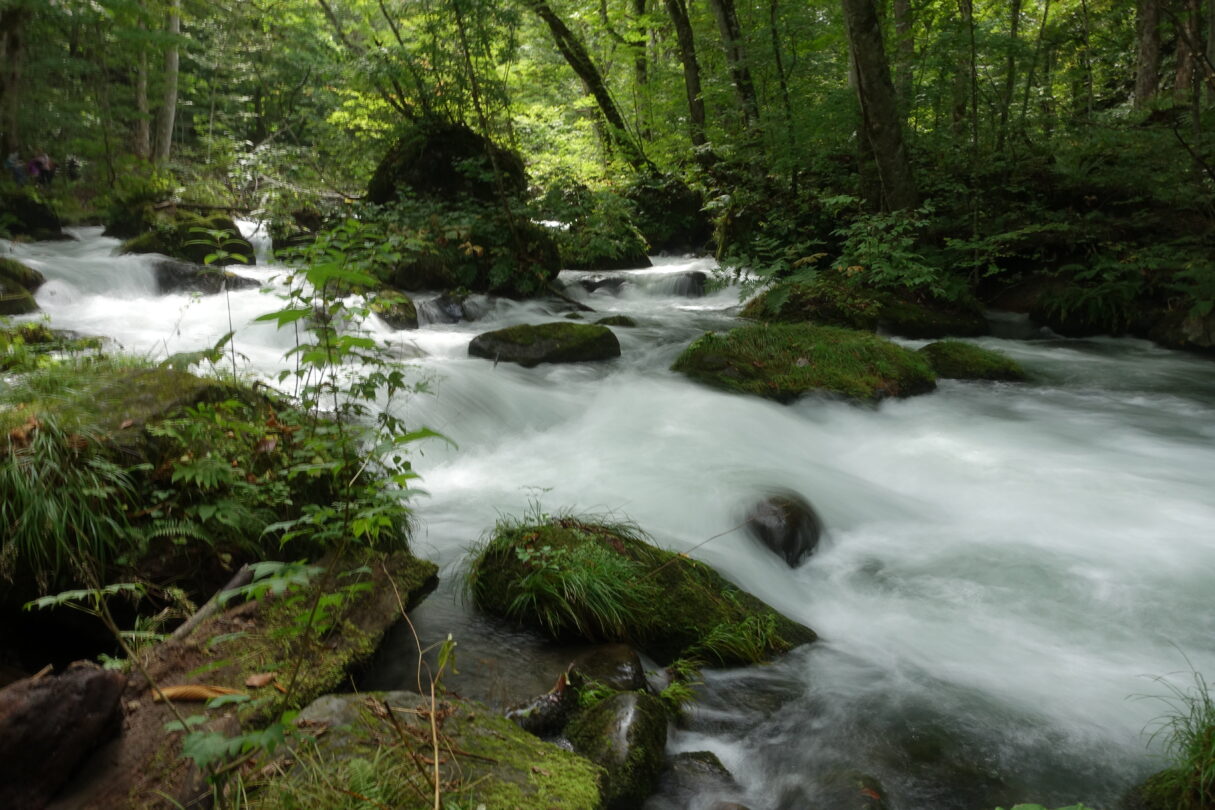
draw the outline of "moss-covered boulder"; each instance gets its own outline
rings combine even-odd
[[[761,662],[816,638],[813,631],[781,615],[760,600],[733,585],[703,563],[650,545],[639,531],[626,525],[607,525],[565,516],[532,523],[502,521],[475,557],[467,577],[470,594],[480,609],[538,628],[557,639],[629,642],[664,664],[684,656],[724,665]]]
[[[390,328],[398,330],[418,328],[419,323],[417,309],[412,299],[403,293],[389,289],[384,289],[371,296],[368,303],[371,311]]]
[[[928,295],[908,291],[900,294],[888,293],[880,296],[879,328],[904,337],[920,339],[931,339],[952,336],[977,336],[987,334],[990,328],[978,304],[970,298],[957,301],[947,301]]]
[[[566,734],[575,750],[604,769],[606,774],[603,784],[603,804],[609,810],[628,810],[639,807],[654,790],[663,766],[667,734],[668,716],[662,701],[645,693],[622,692],[587,709],[567,727]]]
[[[527,180],[522,160],[518,153],[500,146],[462,124],[432,118],[416,125],[398,140],[378,165],[368,185],[367,200],[380,205],[394,202],[402,192],[444,199],[466,196],[489,202],[495,201],[499,193],[517,197],[526,191]]]
[[[446,806],[500,808],[515,810],[596,810],[602,806],[600,784],[604,772],[585,758],[534,737],[475,702],[445,697],[434,712],[428,698],[405,692],[327,695],[304,709],[296,723],[316,741],[297,745],[293,758],[299,764],[260,788],[252,805],[260,810],[287,810],[347,806],[352,795],[371,798],[375,805],[400,810],[429,810],[433,805],[434,785],[429,779],[437,766]],[[420,760],[433,760],[436,743],[441,754],[439,762],[419,769]],[[440,739],[434,744],[430,722],[433,716]]]
[[[15,260],[0,256],[0,278],[5,278],[23,287],[33,294],[46,280],[43,274]]]
[[[620,356],[620,345],[614,334],[605,326],[564,322],[554,322],[538,325],[525,324],[484,333],[474,338],[469,345],[469,355],[498,361],[515,362],[528,368],[543,363],[580,362],[606,360]]]
[[[638,175],[629,186],[625,196],[634,206],[633,221],[652,250],[660,252],[703,252],[712,235],[712,226],[704,207],[704,196],[675,175],[646,172]]]
[[[636,322],[633,318],[623,315],[612,315],[597,320],[593,323],[600,325],[627,328],[632,328],[637,326]]]
[[[208,256],[222,252],[228,254],[216,258],[211,264],[215,266],[223,266],[255,263],[255,254],[251,243],[241,235],[239,228],[230,217],[220,214],[205,216],[182,210],[175,212],[167,211],[159,214],[152,229],[126,240],[119,251],[128,254],[156,253],[198,265],[204,265]],[[222,232],[219,238],[203,231]]]
[[[723,334],[709,333],[694,341],[678,358],[672,368],[700,382],[729,391],[753,394],[788,403],[807,393],[834,394],[861,401],[875,401],[890,397],[905,397],[934,390],[936,378],[924,357],[866,332],[807,324],[763,324],[737,328]]]
[[[0,316],[10,316],[27,314],[38,310],[38,306],[29,290],[20,284],[4,276],[0,276]]]
[[[917,351],[928,359],[933,369],[939,378],[1005,381],[1025,381],[1026,374],[1019,364],[998,352],[960,341],[938,341],[925,346]]]
[[[0,222],[4,231],[13,237],[22,237],[37,241],[64,238],[60,220],[54,209],[33,186],[19,188],[0,191]]]

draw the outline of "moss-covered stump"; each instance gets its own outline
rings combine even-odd
[[[33,294],[46,280],[43,274],[15,260],[5,257],[0,257],[0,278],[5,278],[23,287]]]
[[[179,706],[186,715],[204,714],[209,727],[233,733],[238,724],[246,730],[262,727],[277,706],[303,707],[323,694],[347,684],[351,671],[370,657],[386,630],[400,619],[400,604],[412,605],[434,586],[437,567],[406,553],[362,557],[342,563],[330,561],[331,575],[318,574],[302,588],[231,608],[199,623],[192,631],[154,647],[145,662],[147,673],[159,687],[202,685],[225,688],[249,695],[254,701],[205,710],[199,702]],[[190,804],[205,786],[191,762],[181,757],[182,733],[165,731],[164,725],[175,718],[144,676],[134,674],[123,696],[124,732],[120,740],[98,754],[105,767],[86,769],[84,776],[52,805],[52,810],[156,810]],[[299,626],[318,587],[330,592],[340,589],[346,597],[330,605],[320,636],[300,634]],[[291,690],[284,697],[274,685]]]
[[[959,341],[939,341],[926,345],[917,351],[926,357],[939,378],[1004,381],[1025,381],[1026,374],[1019,364],[998,352]]]
[[[393,330],[417,329],[419,324],[417,309],[412,299],[403,293],[394,290],[384,289],[369,297],[369,309],[382,321]]]
[[[197,265],[204,265],[208,256],[222,251],[228,254],[215,259],[211,266],[223,266],[255,263],[255,252],[250,242],[241,236],[239,229],[230,217],[223,215],[202,216],[186,211],[159,214],[153,228],[125,241],[119,251],[126,254],[156,253]],[[217,246],[214,237],[199,230],[225,232]]]
[[[20,284],[0,275],[0,316],[10,316],[26,314],[37,311],[39,307],[30,291]]]
[[[351,795],[394,810],[429,810],[434,804],[433,767],[434,747],[429,699],[407,692],[326,695],[307,707],[296,721],[312,740],[294,746],[293,757],[297,764],[254,792],[250,810],[294,810],[350,806]],[[445,696],[439,702],[434,716],[439,737],[438,773],[445,807],[479,807],[515,810],[594,810],[602,806],[599,786],[603,771],[583,757],[537,739],[475,702]]]
[[[666,709],[660,700],[648,694],[635,692],[622,692],[587,709],[567,727],[566,734],[575,750],[604,769],[606,774],[603,784],[603,803],[608,810],[628,810],[639,807],[654,790],[663,767],[668,721]]]
[[[535,523],[501,522],[474,560],[467,577],[470,594],[480,609],[538,628],[558,640],[615,641],[633,643],[663,665],[681,657],[693,657],[707,663],[724,665],[758,663],[816,638],[813,631],[784,617],[757,598],[734,586],[705,564],[649,544],[638,530],[625,525],[608,525],[559,516]]]
[[[584,362],[612,359],[620,356],[620,345],[614,334],[605,326],[564,322],[554,322],[538,325],[523,324],[477,335],[469,344],[469,356],[516,363],[528,368],[543,363]]]
[[[736,328],[724,334],[708,333],[695,341],[679,356],[671,369],[716,388],[766,397],[781,402],[789,402],[812,392],[845,396],[858,401],[876,401],[889,397],[906,397],[934,390],[936,379],[926,359],[890,342],[861,331],[807,324],[763,324]]]
[[[28,238],[35,241],[64,238],[59,217],[49,203],[43,199],[37,190],[31,186],[22,188],[0,191],[0,221],[11,236]]]

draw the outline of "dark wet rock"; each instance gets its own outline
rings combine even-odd
[[[0,807],[27,810],[38,810],[46,805],[90,753],[120,731],[122,715],[120,699],[127,680],[124,675],[83,662],[72,665],[63,675],[22,680],[0,690]]]
[[[684,808],[698,806],[697,799],[703,801],[706,796],[718,798],[710,807],[720,809],[744,807],[728,798],[741,798],[741,789],[715,754],[706,751],[680,753],[671,758],[660,778],[657,794],[646,803],[646,810],[680,810]]]
[[[567,734],[574,750],[604,768],[607,774],[603,784],[603,799],[606,807],[612,810],[634,810],[653,792],[663,765],[667,733],[667,713],[661,701],[649,695],[633,692],[625,692],[603,701],[581,714],[567,727]]]
[[[368,303],[371,311],[391,328],[398,330],[419,328],[419,322],[417,309],[413,301],[405,294],[397,291],[385,289],[378,292],[371,296]]]
[[[878,318],[878,328],[908,338],[932,339],[953,336],[977,336],[987,334],[990,328],[977,302],[972,300],[958,301],[942,301],[929,296],[916,296],[909,293],[904,295],[884,294],[879,297],[880,307]]]
[[[418,124],[399,139],[377,166],[368,187],[367,200],[380,205],[394,202],[402,191],[444,199],[468,196],[484,202],[495,202],[500,191],[494,173],[501,181],[501,191],[511,195],[521,195],[526,191],[527,181],[522,159],[517,153],[496,144],[462,124],[432,119]]]
[[[10,316],[27,314],[38,310],[38,306],[30,291],[20,284],[4,276],[0,276],[0,316]]]
[[[959,341],[939,341],[922,347],[919,352],[927,357],[937,375],[942,378],[1002,381],[1025,381],[1026,374],[1019,364],[998,352]]]
[[[598,319],[595,323],[600,325],[629,328],[636,327],[637,323],[633,318],[623,315],[615,315]]]
[[[231,290],[254,288],[261,284],[257,280],[224,270],[216,266],[207,266],[172,260],[163,260],[155,263],[153,269],[159,292],[163,294],[182,292],[196,292],[206,294],[218,294],[226,289]]]
[[[604,644],[596,647],[578,656],[572,664],[571,669],[579,675],[584,682],[593,682],[616,691],[628,691],[643,690],[648,687],[645,672],[638,651],[626,644]]]
[[[35,241],[64,239],[60,219],[50,204],[40,198],[36,191],[28,188],[0,191],[0,222],[5,222],[5,229],[14,237],[24,237]]]
[[[542,363],[581,362],[612,359],[620,356],[620,344],[611,330],[603,326],[565,322],[555,322],[539,325],[521,325],[480,334],[469,343],[469,355],[498,361],[513,362],[529,368]]]
[[[671,282],[671,291],[674,295],[692,298],[703,297],[705,294],[708,277],[704,272],[694,271],[677,275]]]
[[[870,775],[857,771],[843,771],[828,775],[824,780],[821,791],[814,806],[823,810],[887,810],[886,793],[880,782]]]
[[[653,251],[678,253],[703,251],[712,236],[712,226],[705,210],[703,194],[689,187],[682,179],[670,174],[643,173],[637,176],[625,194],[634,206],[633,221]]]
[[[596,276],[594,277],[580,279],[577,283],[581,286],[588,292],[595,292],[602,289],[613,294],[618,294],[620,290],[627,281],[626,278],[619,276]]]
[[[784,559],[791,568],[796,568],[815,550],[822,532],[822,523],[812,506],[804,498],[793,492],[787,491],[769,495],[751,508],[747,515],[746,522],[748,532],[763,545]]]
[[[925,393],[935,389],[935,376],[925,357],[867,332],[803,323],[765,324],[735,328],[724,334],[709,333],[694,341],[673,364],[672,369],[713,387],[770,398],[780,402],[791,402],[803,395],[814,392],[870,402],[890,397],[905,397]]]
[[[551,736],[561,732],[579,707],[577,688],[571,684],[571,679],[567,674],[562,673],[551,691],[530,700],[509,707],[505,713],[506,717],[526,731],[539,736]]]
[[[585,320],[584,315],[580,312],[570,312],[563,316],[567,320],[581,321]]]
[[[10,258],[0,257],[0,278],[7,279],[33,293],[46,281],[45,276],[40,272]]]

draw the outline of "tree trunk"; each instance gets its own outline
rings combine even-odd
[[[1178,101],[1182,103],[1188,102],[1194,86],[1195,79],[1198,74],[1197,61],[1201,52],[1201,15],[1200,0],[1183,0],[1181,12],[1175,20],[1179,29],[1177,41],[1174,93]]]
[[[154,160],[158,164],[165,163],[170,157],[176,112],[178,90],[179,48],[177,38],[180,33],[180,0],[170,0],[166,29],[171,38],[165,53],[163,99],[158,121]]]
[[[914,49],[912,14],[910,0],[893,0],[893,15],[896,44],[895,79],[895,86],[903,111],[910,110],[912,105]]]
[[[774,65],[776,71],[785,117],[785,125],[787,144],[792,155],[796,150],[796,142],[793,110],[786,71],[784,65],[780,37],[778,0],[770,0],[769,9],[769,26]]]
[[[22,82],[25,52],[25,27],[30,15],[29,7],[20,4],[0,10],[0,131],[3,137],[4,156],[21,148],[19,111],[21,107]]]
[[[1138,0],[1136,20],[1136,32],[1137,50],[1134,104],[1135,108],[1143,108],[1155,97],[1158,89],[1161,57],[1159,24],[1161,15],[1160,0]]]
[[[610,140],[626,161],[636,169],[648,168],[650,164],[628,131],[624,121],[601,76],[582,43],[557,15],[545,0],[524,0],[527,6],[546,23],[559,50],[570,66],[583,82],[596,102],[606,122]]]
[[[1000,152],[1004,149],[1007,133],[1009,113],[1012,105],[1016,82],[1016,50],[1019,45],[1018,35],[1021,12],[1021,0],[1012,0],[1010,14],[1010,38],[1004,86],[1002,95],[997,134],[996,151]]]
[[[150,114],[148,96],[148,61],[146,48],[140,48],[135,90],[137,114],[134,131],[134,152],[140,159],[147,160],[151,158],[151,139]],[[140,28],[145,28],[141,21]]]
[[[707,144],[705,107],[701,94],[700,71],[695,49],[693,30],[690,23],[685,0],[665,0],[666,8],[675,28],[682,66],[689,113],[689,135],[692,143],[696,148]]]
[[[892,211],[914,207],[918,202],[918,194],[904,145],[896,100],[883,44],[880,26],[873,0],[843,0],[845,28],[855,68],[855,84],[862,117],[861,135],[872,150],[880,184],[879,199],[869,201],[881,210]]]
[[[749,130],[757,129],[759,121],[759,111],[757,97],[743,47],[741,27],[738,20],[734,0],[708,0],[709,5],[717,21],[744,125]]]

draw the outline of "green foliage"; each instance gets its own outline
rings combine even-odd
[[[158,218],[156,206],[171,199],[176,189],[176,182],[171,175],[133,162],[117,175],[118,179],[102,200],[101,205],[107,233],[120,238],[132,238],[153,229],[156,225]]]
[[[925,257],[919,247],[926,224],[934,209],[929,204],[914,211],[899,211],[888,213],[860,213],[833,233],[842,240],[840,255],[833,266],[863,285],[874,288],[924,290],[939,298],[949,300],[959,297],[964,289],[961,281],[948,275],[943,269]]]
[[[1154,698],[1166,704],[1167,712],[1155,721],[1151,740],[1162,739],[1171,766],[1151,779],[1144,790],[1150,794],[1155,806],[1172,810],[1204,810],[1215,805],[1215,697],[1202,674],[1194,669],[1190,686],[1182,687],[1164,678],[1157,679],[1170,694]]]
[[[550,186],[536,204],[543,217],[563,223],[564,227],[554,230],[553,235],[560,253],[562,266],[571,269],[612,269],[646,265],[648,244],[633,221],[634,208],[630,201],[610,188],[593,190],[578,182],[568,182]]]

